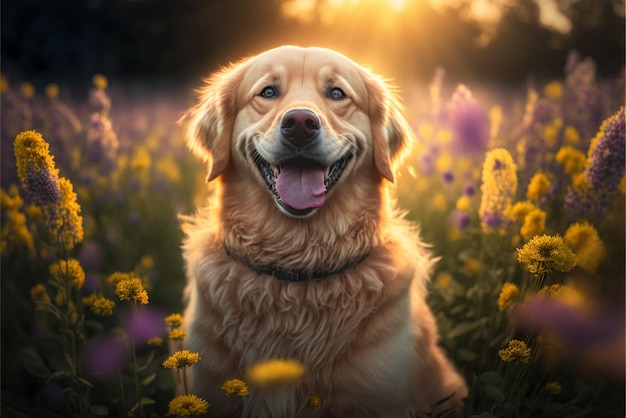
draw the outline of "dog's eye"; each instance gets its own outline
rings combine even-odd
[[[328,93],[328,97],[334,100],[341,100],[347,97],[344,91],[341,89],[337,87],[333,87]]]
[[[264,98],[272,98],[277,96],[278,94],[277,90],[273,87],[271,86],[268,86],[264,87],[259,95]]]

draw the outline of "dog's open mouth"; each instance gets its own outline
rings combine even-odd
[[[322,165],[312,160],[303,157],[287,160],[275,165],[270,163],[264,159],[254,149],[253,159],[270,191],[274,194],[277,203],[284,211],[293,216],[307,216],[324,204],[325,196],[338,181],[353,156],[352,152],[348,152],[329,166]]]

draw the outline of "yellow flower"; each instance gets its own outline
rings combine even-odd
[[[23,97],[27,99],[32,99],[35,95],[35,89],[33,85],[28,82],[24,82],[20,84],[20,91]]]
[[[58,242],[62,244],[66,250],[70,250],[84,239],[83,219],[79,214],[81,207],[76,201],[77,197],[73,190],[72,184],[68,179],[61,177],[59,181],[62,199],[59,205],[59,216],[57,222],[51,222],[51,232]]]
[[[563,93],[563,84],[559,81],[553,81],[549,83],[544,87],[544,93],[545,97],[549,99],[554,101],[558,100],[562,97]]]
[[[534,209],[525,216],[523,224],[520,230],[520,233],[525,240],[528,240],[533,237],[543,233],[545,230],[546,213],[539,209]]]
[[[546,274],[550,274],[555,270],[566,272],[572,270],[576,265],[576,256],[559,235],[553,236],[544,235],[534,237],[521,248],[517,250],[519,262],[526,265],[531,274],[538,278]]]
[[[146,147],[142,146],[138,146],[135,150],[133,157],[130,163],[132,169],[137,170],[141,170],[146,169],[150,167],[152,161],[150,153]]]
[[[438,211],[443,211],[445,210],[447,206],[447,202],[445,196],[442,194],[438,194],[434,196],[433,201],[433,207]]]
[[[435,281],[434,283],[437,288],[441,289],[445,289],[449,287],[452,282],[452,275],[448,272],[441,272],[436,276]]]
[[[591,224],[585,222],[581,223],[573,223],[567,230],[564,237],[565,243],[573,249],[577,256],[578,265],[584,270],[591,273],[596,272],[600,264],[604,259],[606,255],[605,247],[596,229]]]
[[[456,205],[456,209],[462,211],[466,212],[470,209],[471,205],[471,200],[468,196],[464,195],[463,195],[457,200]]]
[[[510,211],[512,204],[512,198],[515,194],[517,189],[517,179],[516,166],[509,152],[501,147],[488,152],[483,165],[481,190],[482,194],[479,212],[482,227],[484,232],[491,232],[501,230],[508,220],[507,215]]]
[[[479,260],[474,258],[469,258],[471,259],[466,260],[464,264],[464,268],[465,272],[469,275],[475,275],[480,271],[481,265]]]
[[[525,217],[532,211],[538,209],[534,204],[528,201],[523,201],[515,204],[511,209],[510,214],[512,219],[517,222],[523,222]]]
[[[551,381],[545,385],[545,388],[548,393],[552,395],[556,395],[560,394],[562,389],[561,384],[557,381]]]
[[[447,144],[451,142],[453,135],[452,136],[452,131],[449,129],[441,129],[437,131],[436,136],[436,142],[440,144]]]
[[[569,305],[575,307],[586,307],[585,299],[582,293],[570,286],[562,284],[552,284],[552,285],[543,287],[538,294],[541,296],[551,299],[556,299]]]
[[[102,296],[95,299],[92,304],[90,309],[97,315],[105,316],[108,315],[112,315],[115,305],[114,301]]]
[[[179,395],[170,401],[169,406],[169,415],[184,416],[201,415],[207,413],[210,404],[205,400],[195,395]]]
[[[489,110],[490,128],[490,138],[496,138],[498,135],[502,121],[503,116],[503,112],[501,106],[494,106]]]
[[[552,148],[557,145],[559,130],[560,132],[560,127],[556,124],[551,124],[544,127],[543,132],[543,137],[545,142],[548,146]]]
[[[428,140],[433,138],[435,130],[432,124],[428,123],[421,123],[418,127],[418,136],[422,139]]]
[[[448,232],[448,233],[447,237],[450,242],[454,242],[461,238],[462,232],[458,227],[454,226],[453,227],[452,226]]]
[[[44,311],[45,307],[41,304],[44,303],[50,304],[51,300],[49,295],[44,285],[42,284],[37,284],[32,288],[30,293],[31,295],[31,300],[36,304],[35,311]]]
[[[530,200],[537,200],[544,196],[549,190],[551,184],[549,180],[545,174],[538,172],[531,179],[527,189],[527,198]]]
[[[571,177],[575,176],[581,173],[584,168],[586,164],[586,158],[585,154],[581,151],[571,146],[562,146],[555,156],[556,161],[564,165],[564,171]]]
[[[47,98],[52,100],[58,98],[59,91],[59,87],[56,83],[51,83],[46,86],[44,91]]]
[[[60,280],[69,284],[69,286],[77,289],[81,289],[85,282],[85,273],[78,260],[72,258],[68,260],[61,260],[54,264],[50,265],[49,270],[51,275]]]
[[[142,304],[148,304],[148,297],[147,292],[144,288],[141,279],[131,279],[123,280],[117,283],[115,292],[118,297],[122,300],[126,300],[138,302]]]
[[[519,363],[527,363],[530,359],[531,353],[531,349],[527,347],[526,343],[522,341],[518,340],[511,340],[506,348],[499,350],[498,354],[501,359],[506,362]]]
[[[163,339],[159,337],[156,337],[148,339],[147,344],[150,346],[157,347],[161,347],[163,344]]]
[[[235,394],[240,397],[244,397],[249,394],[249,390],[247,384],[243,380],[237,379],[230,379],[222,384],[221,388],[225,393],[228,396]]]
[[[452,164],[452,159],[450,155],[446,153],[444,153],[438,157],[436,161],[436,168],[439,172],[443,172],[448,170],[451,168]]]
[[[185,349],[176,352],[163,362],[162,365],[165,368],[182,368],[193,365],[199,361],[200,357],[198,353]]]
[[[103,90],[107,88],[108,82],[107,78],[104,75],[100,74],[95,74],[92,78],[92,82],[96,88]]]
[[[22,132],[16,136],[14,143],[14,150],[16,161],[18,178],[24,183],[26,179],[28,172],[38,173],[45,168],[54,176],[58,175],[58,171],[55,167],[54,158],[50,153],[49,149],[49,145],[43,138],[41,134],[33,130]]]
[[[120,281],[139,278],[135,272],[116,272],[111,274],[110,274],[107,279],[108,283],[112,284],[110,285],[116,286]]]
[[[318,407],[321,403],[321,398],[319,394],[317,393],[313,393],[309,396],[308,403],[311,406]]]
[[[3,74],[5,73],[0,73],[0,94],[3,94],[7,92],[9,88],[9,83],[7,77]]]
[[[168,338],[171,340],[183,340],[186,334],[185,331],[181,328],[175,328],[170,331]]]
[[[181,314],[176,313],[170,315],[165,318],[165,323],[169,326],[173,328],[177,328],[181,326],[183,323],[183,318]]]
[[[567,126],[564,130],[563,134],[564,142],[569,145],[577,145],[580,141],[580,136],[576,128],[572,126]]]
[[[507,282],[502,287],[498,300],[498,306],[500,311],[507,311],[511,309],[515,305],[519,299],[520,295],[519,288],[515,284]]]
[[[247,370],[247,380],[252,384],[258,386],[267,387],[299,382],[302,378],[306,369],[303,364],[296,360],[286,360],[276,359],[257,363]]]

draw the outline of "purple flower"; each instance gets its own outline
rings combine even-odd
[[[159,336],[164,335],[165,331],[165,324],[163,319],[166,315],[166,313],[158,309],[153,308],[149,306],[139,306],[125,320],[123,326],[127,333],[139,343],[145,343],[148,339]]]
[[[483,153],[487,147],[487,143],[489,139],[490,125],[488,114],[473,98],[469,89],[463,85],[459,85],[452,98],[450,105],[449,119],[453,134],[453,138],[455,149],[459,152]]]
[[[51,207],[57,204],[61,199],[61,192],[58,177],[47,168],[43,168],[36,173],[32,170],[28,170],[25,177],[24,183],[34,204],[40,207]]]
[[[80,262],[84,269],[88,270],[92,270],[97,268],[101,264],[103,257],[103,251],[101,246],[96,242],[91,242],[85,243],[82,249],[79,254],[78,258]]]
[[[122,336],[111,333],[103,337],[93,340],[90,344],[86,346],[83,355],[83,360],[87,372],[96,378],[100,378],[104,380],[115,378],[118,374],[119,370],[124,367],[130,356],[129,348]]]
[[[442,176],[443,180],[447,183],[451,183],[455,181],[454,180],[455,177],[453,172],[449,170],[448,170],[444,172]]]
[[[94,88],[90,91],[89,98],[89,102],[96,112],[106,113],[110,110],[111,104],[111,100],[103,89]]]
[[[503,221],[501,217],[496,214],[485,214],[482,219],[482,223],[488,227],[493,229],[498,228],[502,225]]]
[[[470,217],[467,213],[460,211],[456,210],[451,213],[451,223],[457,227],[458,228],[462,230],[466,228],[470,225],[471,219],[470,221]]]
[[[117,154],[119,146],[119,142],[117,136],[113,130],[110,120],[105,116],[99,113],[94,113],[91,117],[87,132],[88,148],[88,156],[98,167],[101,174],[106,175],[110,174],[117,166]]]
[[[474,196],[476,192],[476,188],[475,185],[471,183],[467,183],[463,188],[463,193],[465,196],[472,197]]]
[[[584,185],[580,187],[571,187],[565,199],[565,207],[576,216],[586,215],[595,218],[600,218],[610,207],[626,168],[626,156],[624,151],[626,146],[625,117],[623,106],[616,114],[608,118],[602,125],[597,135],[592,141],[589,149],[587,167],[584,173]]]

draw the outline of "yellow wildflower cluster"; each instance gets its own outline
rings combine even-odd
[[[191,352],[190,350],[185,349],[176,352],[163,362],[162,365],[165,368],[182,368],[193,365],[198,362],[200,358],[199,354],[195,352]]]
[[[0,204],[3,214],[3,220],[1,224],[0,235],[0,252],[4,252],[10,245],[26,248],[30,257],[35,257],[35,248],[34,239],[32,234],[28,227],[27,221],[27,217],[21,210],[23,205],[23,201],[19,194],[17,186],[12,185],[7,192],[4,188],[0,189]]]
[[[122,280],[117,283],[115,291],[116,295],[122,300],[127,300],[144,304],[148,304],[148,296],[147,292],[144,288],[141,279],[133,278],[132,279]]]
[[[161,347],[163,344],[163,339],[159,337],[155,337],[147,340],[147,344],[150,346],[157,347]]]
[[[85,273],[78,260],[71,258],[67,260],[61,260],[49,266],[49,270],[51,275],[65,285],[66,283],[71,288],[82,289],[85,282]]]
[[[97,315],[105,316],[112,315],[113,309],[115,306],[115,302],[103,296],[98,296],[100,297],[95,298],[92,303],[90,309]]]
[[[250,367],[247,371],[247,380],[252,384],[256,386],[267,387],[284,385],[299,382],[304,375],[305,369],[303,364],[296,360],[289,360],[275,359],[257,363]]]
[[[35,309],[37,311],[45,311],[45,307],[44,304],[50,304],[51,300],[46,288],[43,284],[37,284],[32,288],[30,293],[32,301],[36,304]]]
[[[84,236],[82,218],[79,214],[81,209],[76,200],[76,195],[73,191],[72,183],[67,179],[58,177],[58,169],[55,168],[53,156],[49,153],[49,144],[43,139],[42,135],[34,131],[26,131],[17,135],[14,144],[14,149],[18,176],[27,189],[33,200],[42,210],[48,225],[51,235],[55,242],[63,245],[66,250],[71,250],[75,245],[83,240]]]
[[[553,236],[543,235],[534,237],[521,248],[517,248],[518,258],[519,262],[526,265],[531,274],[537,278],[546,274],[550,274],[555,270],[566,272],[572,270],[576,265],[576,256],[559,235]]]
[[[183,324],[183,319],[182,315],[178,313],[175,313],[170,315],[165,318],[165,322],[170,328],[169,336],[168,336],[170,340],[183,340],[186,334],[183,328],[181,328]]]
[[[528,363],[530,359],[531,353],[531,349],[527,347],[526,343],[522,341],[514,339],[510,341],[507,347],[498,351],[498,355],[503,361],[511,363]]]
[[[497,303],[500,311],[507,311],[511,309],[517,302],[519,300],[520,294],[519,288],[515,284],[507,282],[503,284]]]
[[[544,93],[545,97],[551,100],[557,100],[561,99],[564,90],[563,85],[560,81],[550,81],[544,88]]]
[[[210,405],[207,401],[195,395],[179,395],[170,401],[169,406],[169,414],[176,416],[185,416],[202,415],[206,413]]]
[[[225,393],[228,396],[235,394],[240,397],[244,397],[249,394],[249,390],[247,384],[243,380],[237,379],[230,379],[222,384],[221,388]]]
[[[516,166],[509,152],[501,147],[488,152],[483,164],[482,181],[481,189],[482,193],[479,213],[481,220],[481,224],[484,232],[492,232],[501,229],[504,224],[508,221],[507,216],[512,206],[512,199],[516,192],[517,188],[517,179]]]
[[[550,181],[544,173],[537,172],[531,179],[529,184],[527,188],[527,198],[530,200],[538,200],[542,197],[547,194],[549,190],[551,185]]]
[[[585,154],[581,151],[577,149],[572,146],[562,146],[557,153],[555,158],[557,162],[563,164],[565,173],[572,177],[577,175],[582,172],[586,164],[586,158]]]
[[[589,223],[583,222],[570,225],[566,232],[564,237],[565,243],[573,249],[577,256],[577,263],[582,269],[590,273],[595,273],[607,254],[603,243],[599,236],[598,231]]]

